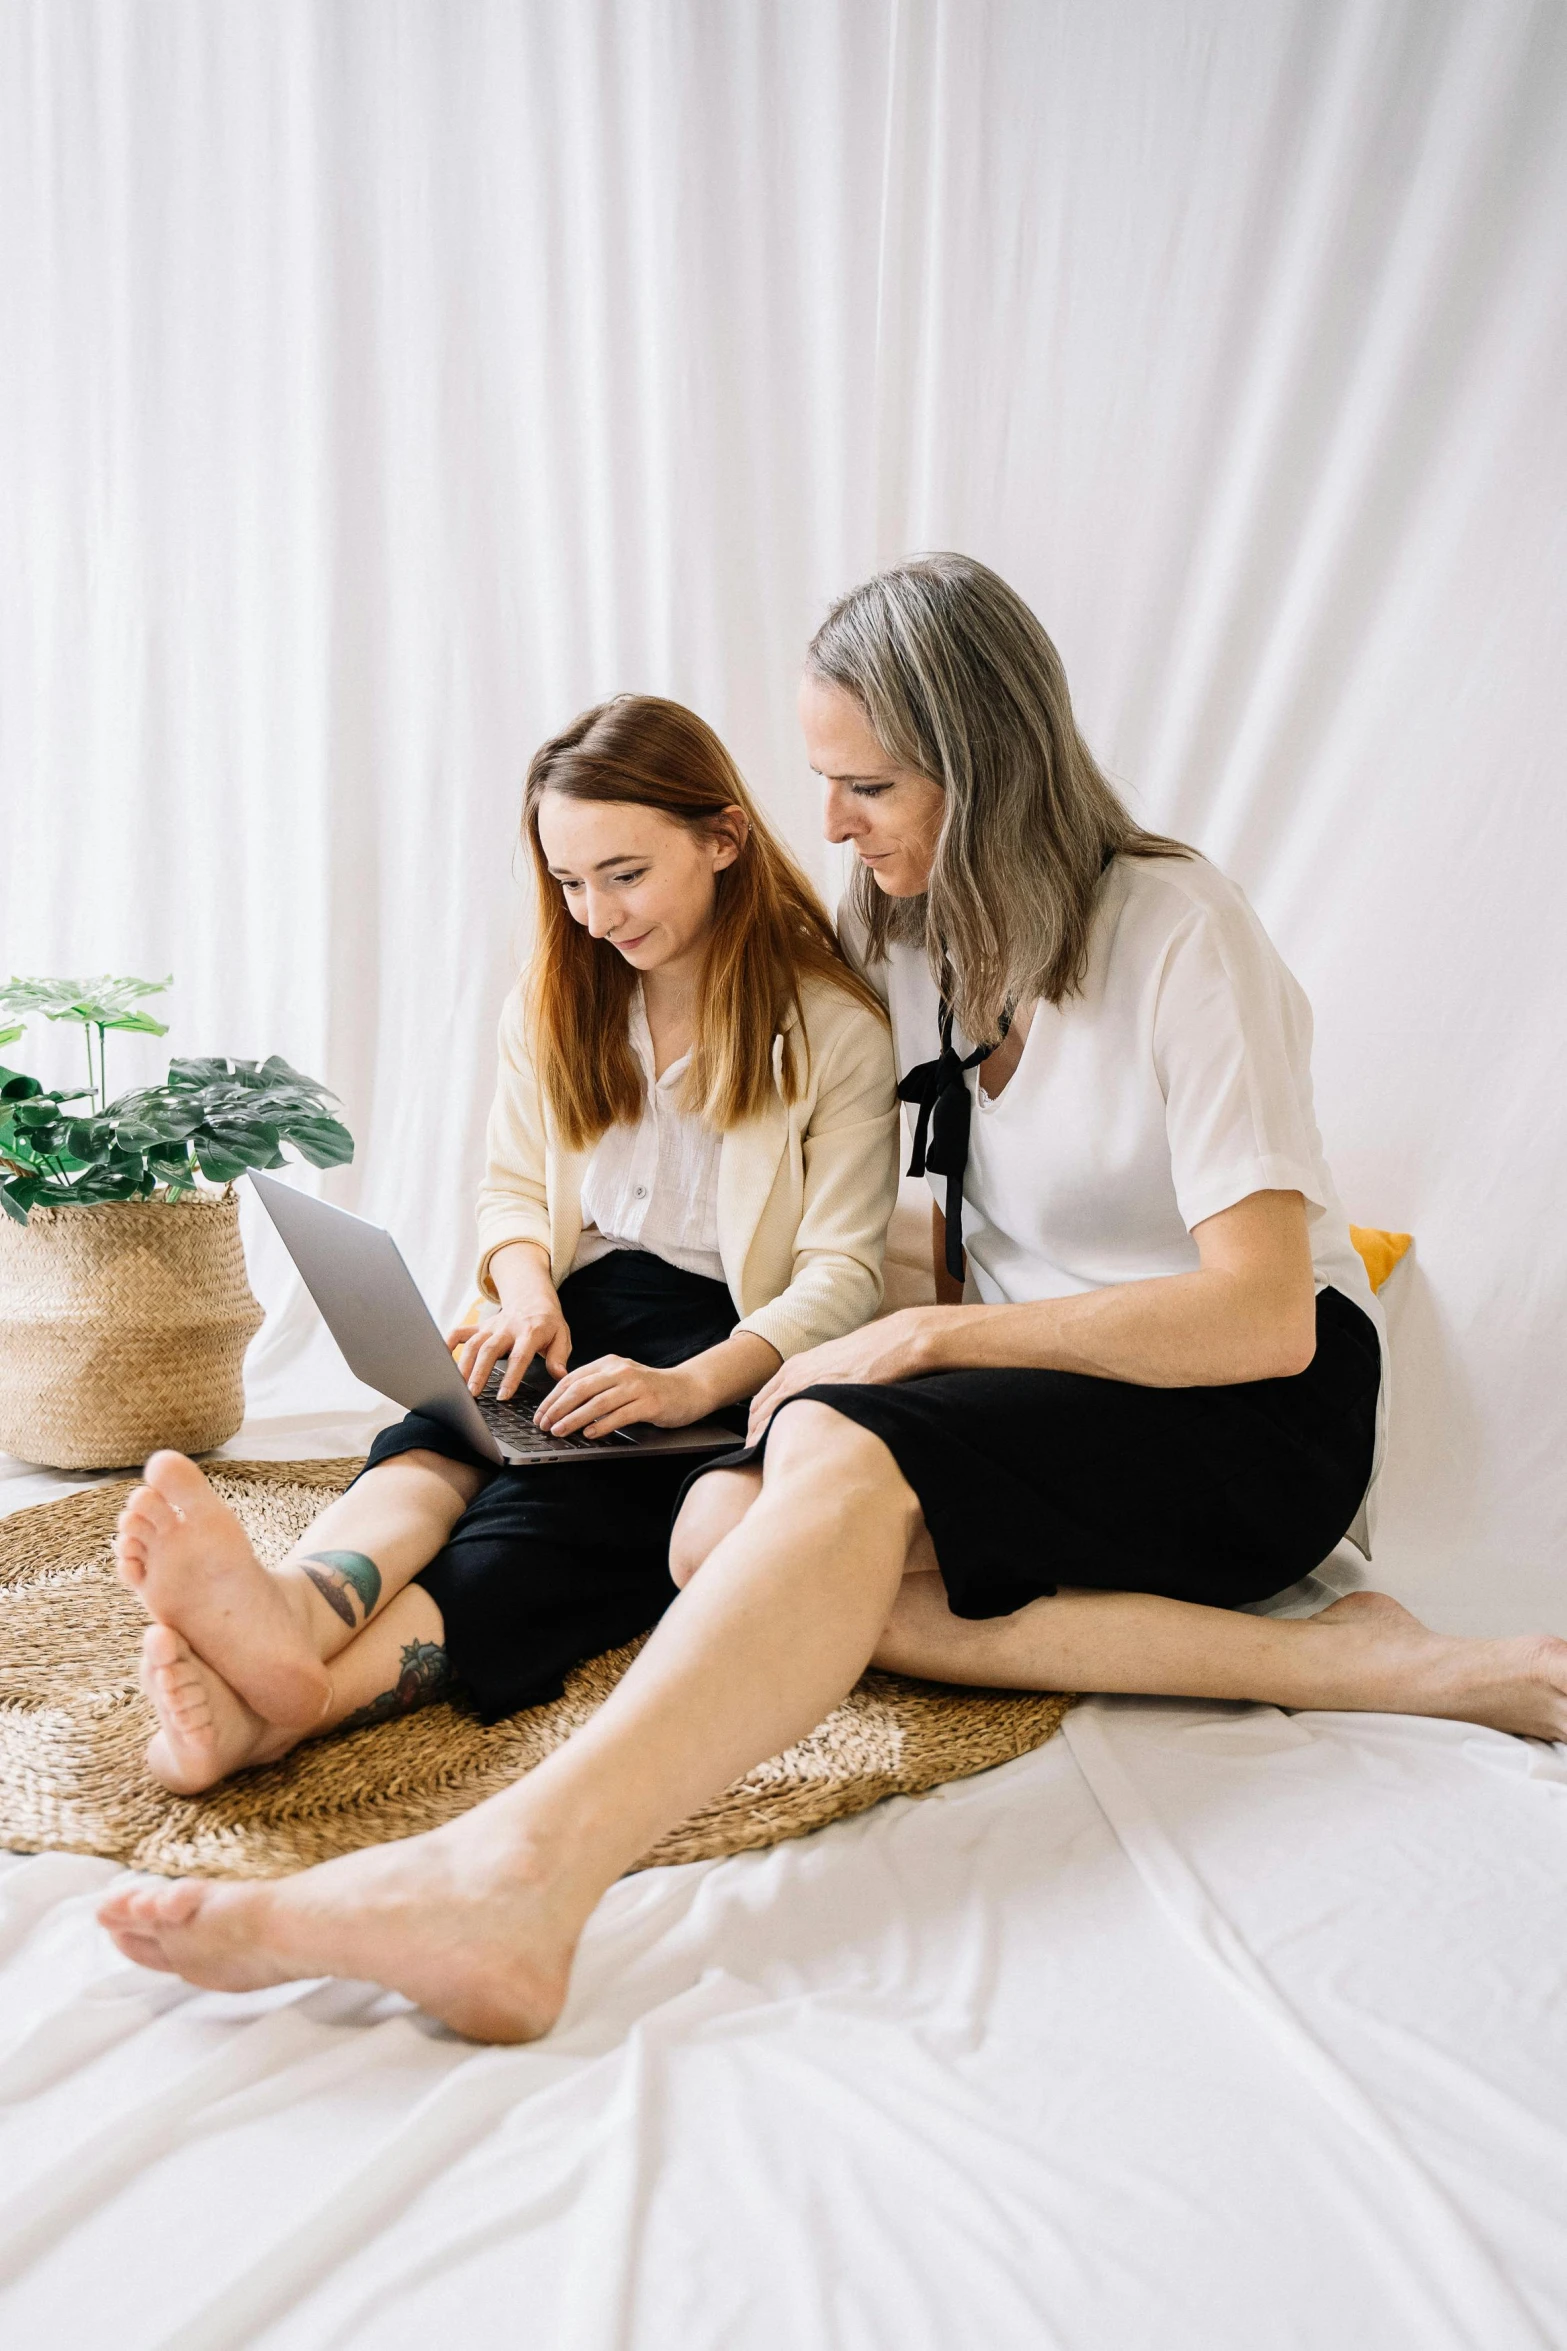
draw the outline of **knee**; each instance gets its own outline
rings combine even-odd
[[[738,1471],[715,1470],[702,1477],[687,1495],[672,1530],[669,1560],[671,1577],[678,1588],[684,1588],[717,1545],[743,1518],[760,1489],[760,1473],[754,1470]]]
[[[459,1507],[459,1513],[471,1503],[486,1482],[486,1474],[480,1466],[421,1449],[411,1449],[379,1466],[385,1470],[402,1470],[405,1480],[419,1480],[417,1488],[423,1498],[436,1499],[435,1488],[443,1488]],[[439,1504],[443,1509],[448,1506],[444,1501]]]
[[[706,1538],[700,1525],[690,1525],[691,1504],[689,1500],[677,1518],[671,1537],[669,1560],[670,1575],[677,1588],[682,1589],[689,1583],[713,1547],[712,1541]]]
[[[900,1511],[914,1524],[918,1519],[918,1504],[887,1445],[878,1437],[829,1405],[804,1397],[781,1408],[770,1429],[765,1460],[765,1482],[771,1486],[806,1478],[816,1487],[845,1499],[856,1499],[880,1510]]]

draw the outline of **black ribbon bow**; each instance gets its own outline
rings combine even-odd
[[[961,1058],[952,1046],[953,1013],[943,998],[940,1010],[940,1053],[936,1059],[913,1067],[897,1086],[899,1100],[919,1105],[908,1175],[918,1178],[929,1172],[946,1177],[945,1240],[946,1271],[955,1281],[965,1280],[965,1266],[962,1235],[962,1193],[968,1155],[972,1104],[964,1073],[985,1061],[1006,1037],[1011,1016],[1003,1012],[998,1039]]]

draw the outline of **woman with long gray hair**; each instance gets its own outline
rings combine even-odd
[[[917,1505],[918,1531],[878,1657],[907,1671],[993,1684],[1082,1686],[1126,1688],[1210,1688],[1216,1610],[1272,1597],[1318,1564],[1347,1532],[1367,1551],[1386,1388],[1383,1320],[1327,1170],[1312,1110],[1309,1007],[1238,888],[1191,848],[1136,824],[1081,738],[1055,646],[1016,592],[972,559],[940,554],[886,572],[838,601],[811,646],[800,706],[812,762],[827,782],[827,832],[857,855],[840,930],[891,1011],[902,1095],[914,1119],[912,1171],[931,1180],[938,1300],[796,1358],[754,1400],[751,1452],[696,1485],[676,1535],[676,1575],[688,1576],[756,1498],[758,1466],[783,1405],[803,1396],[871,1437]],[[1162,1640],[1186,1633],[1205,1654],[1162,1656]]]
[[[1348,1531],[1367,1544],[1385,1387],[1382,1323],[1323,1160],[1311,1107],[1308,1006],[1239,890],[1196,852],[1136,825],[1080,738],[1055,648],[1021,598],[978,563],[940,555],[898,567],[842,598],[813,642],[800,697],[807,746],[826,784],[826,830],[858,859],[844,935],[890,1012],[916,1161],[938,1182],[939,1299],[793,1356],[753,1400],[747,1449],[695,1477],[676,1526],[671,1562],[682,1592],[600,1713],[520,1783],[442,1829],[263,1885],[182,1885],[138,1895],[112,1924],[130,1954],[220,1989],[333,1973],[388,1983],[477,2039],[531,2039],[559,2014],[581,1928],[602,1893],[671,1827],[821,1721],[869,1664],[982,1685],[1183,1695],[1439,1714],[1551,1739],[1567,1737],[1567,1641],[1449,1639],[1379,1595],[1351,1594],[1308,1622],[1238,1612],[1300,1578]]]

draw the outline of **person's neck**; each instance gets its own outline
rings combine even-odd
[[[641,976],[644,1007],[653,1048],[655,1076],[659,1076],[690,1050],[695,1038],[696,1018],[705,953],[704,949]]]
[[[1010,1082],[1020,1063],[1038,1006],[1035,999],[1018,1008],[1012,1016],[1006,1035],[993,1051],[979,1066],[979,1085],[988,1099],[996,1100]]]

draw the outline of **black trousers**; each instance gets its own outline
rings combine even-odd
[[[1006,1614],[1065,1585],[1156,1594],[1227,1607],[1271,1597],[1317,1567],[1351,1526],[1370,1480],[1381,1360],[1376,1329],[1362,1310],[1331,1288],[1317,1294],[1317,1348],[1311,1365],[1297,1376],[1219,1387],[1157,1388],[1047,1369],[959,1370],[886,1386],[822,1385],[801,1394],[842,1414],[883,1440],[919,1500],[954,1614],[973,1620]],[[704,1463],[701,1471],[759,1460],[766,1434],[757,1446]]]
[[[450,1662],[486,1722],[560,1695],[565,1674],[576,1664],[651,1628],[675,1595],[668,1564],[669,1532],[690,1456],[612,1457],[599,1464],[495,1468],[438,1423],[412,1412],[374,1440],[366,1469],[416,1448],[483,1467],[487,1481],[459,1520],[447,1545],[417,1579],[441,1607]],[[683,1271],[648,1253],[618,1250],[561,1283],[560,1299],[571,1334],[573,1369],[611,1352],[666,1369],[727,1338],[739,1316],[726,1285]],[[744,1410],[732,1424],[744,1434]]]

